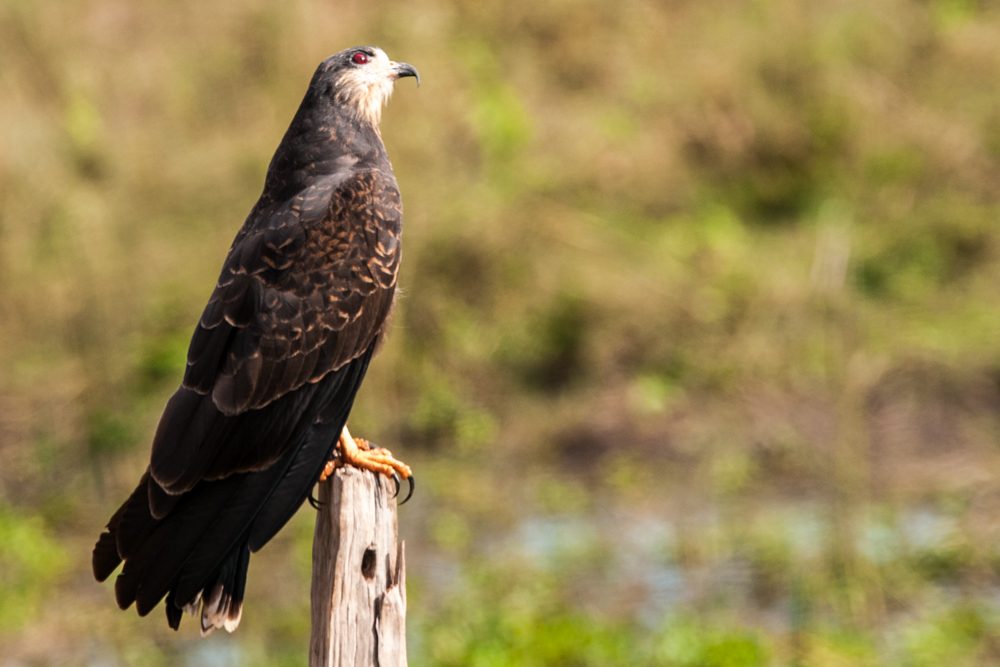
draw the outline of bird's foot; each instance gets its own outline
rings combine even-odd
[[[415,483],[413,474],[410,467],[394,458],[390,451],[376,446],[362,438],[353,438],[345,425],[338,444],[340,452],[339,457],[327,463],[320,480],[324,481],[335,469],[345,464],[349,464],[357,468],[382,474],[393,479],[396,485],[396,494],[400,491],[401,478],[407,480],[409,487],[407,496],[400,504],[406,503],[413,494]]]
[[[330,475],[338,468],[342,466],[339,456],[333,458],[327,462],[321,474],[319,481],[320,483],[325,482]]]
[[[319,481],[320,483],[325,482],[334,471],[344,465],[339,450],[334,453],[333,458],[327,462],[321,474]],[[367,451],[371,449],[378,449],[378,447],[373,445],[367,440],[360,438],[352,438],[358,449],[363,451]],[[341,440],[344,437],[342,432]],[[340,440],[337,445],[340,446]]]

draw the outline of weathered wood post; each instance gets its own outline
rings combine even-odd
[[[311,595],[312,630],[309,667],[403,667],[407,666],[405,632],[406,599],[404,543],[398,542],[396,503],[393,482],[383,476],[347,466],[337,469],[319,488],[320,507],[317,513],[313,550],[313,569]]]

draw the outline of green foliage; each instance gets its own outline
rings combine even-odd
[[[977,654],[981,649],[981,643],[987,631],[983,617],[977,610],[960,607],[942,614],[933,616],[915,624],[904,631],[903,641],[904,653],[903,664],[914,667],[948,664],[953,665],[969,665],[980,664]]]
[[[115,454],[128,449],[137,441],[133,433],[130,424],[123,418],[110,412],[101,410],[90,414],[89,445],[90,454],[99,455]]]
[[[766,653],[762,647],[759,640],[753,633],[730,629],[712,629],[690,620],[678,619],[667,624],[657,638],[654,650],[654,664],[666,667],[753,667],[767,664]]]
[[[419,652],[412,659],[439,665],[595,665],[646,665],[653,667],[754,667],[767,664],[767,654],[757,633],[728,626],[711,626],[692,618],[673,616],[658,628],[645,629],[574,610],[562,601],[561,589],[563,585],[554,574],[510,564],[504,567],[473,566],[469,586],[429,614],[421,613],[419,617]]]
[[[16,510],[0,505],[0,631],[20,628],[34,620],[44,603],[46,597],[51,595],[55,585],[67,568],[69,557],[65,549],[45,527],[41,518],[37,516],[25,516]]]
[[[477,570],[471,586],[462,594],[450,600],[432,618],[420,619],[422,655],[415,658],[441,665],[632,665],[644,654],[630,628],[600,620],[565,607],[560,601],[555,588],[558,584],[541,572],[533,573],[534,581],[528,581],[523,570],[486,568]]]
[[[584,355],[589,316],[586,305],[577,297],[563,294],[557,297],[554,304],[549,304],[529,319],[525,328],[514,335],[501,349],[502,363],[511,366],[528,389],[555,392],[579,381],[585,372],[586,360]]]

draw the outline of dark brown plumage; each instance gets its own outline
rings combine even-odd
[[[418,75],[410,65],[392,63],[379,48],[361,47],[334,54],[318,67],[302,103],[269,166],[262,195],[235,238],[217,284],[191,339],[183,383],[167,404],[153,440],[150,465],[135,491],[113,516],[93,551],[93,571],[101,582],[125,561],[114,587],[118,604],[124,609],[134,603],[143,616],[166,596],[168,624],[177,629],[183,607],[193,612],[201,601],[203,635],[222,625],[232,632],[239,621],[250,553],[259,550],[303,504],[332,454],[393,304],[400,257],[401,199],[378,129],[379,112],[397,77]]]

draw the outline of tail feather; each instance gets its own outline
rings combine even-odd
[[[211,584],[207,585],[208,597],[203,597],[202,610],[200,622],[200,635],[206,637],[219,627],[231,633],[238,627],[241,619],[244,594],[250,554],[251,553],[245,542],[226,560]]]
[[[122,576],[134,577],[137,582],[135,601],[140,615],[144,615],[163,599],[198,543],[207,535],[216,521],[220,508],[224,508],[239,497],[242,488],[247,479],[248,475],[235,475],[226,479],[213,482],[204,482],[190,493],[190,497],[158,525],[133,561],[127,561]],[[142,566],[131,570],[128,565],[135,561]],[[180,600],[183,605],[188,600]]]
[[[97,581],[103,582],[110,576],[122,561],[118,552],[116,535],[123,516],[135,493],[116,511],[109,521],[105,531],[101,534],[92,554],[92,570]]]
[[[203,482],[183,496],[183,500],[166,518],[154,522],[155,526],[143,543],[126,564],[116,583],[116,596],[123,609],[135,601],[139,615],[146,615],[169,591],[174,593],[173,605],[178,608],[189,604],[200,592],[209,608],[216,607],[210,616],[218,620],[221,609],[228,609],[224,595],[226,587],[217,591],[205,583],[239,543],[245,543],[257,515],[299,456],[321,460],[334,445],[331,441],[320,454],[311,449],[303,450],[308,441],[304,440],[300,446],[287,454],[284,460],[261,472],[234,475],[221,480]],[[299,506],[308,492],[308,485],[299,490]],[[168,620],[179,622],[179,617],[172,612]],[[322,462],[313,462],[313,467],[322,468]]]
[[[129,551],[135,540],[129,540],[127,536],[145,538],[154,523],[145,502],[149,475],[148,469],[132,494],[120,507],[108,522],[106,531],[102,533],[93,551],[92,558],[92,570],[97,581],[103,582],[109,577],[123,560],[131,555]]]
[[[306,406],[287,405],[300,421],[282,432],[295,445],[286,449],[275,462],[213,478],[210,474],[179,494],[166,493],[147,470],[135,491],[110,520],[93,551],[94,576],[103,581],[124,561],[115,583],[115,598],[123,610],[135,602],[138,614],[144,616],[166,596],[166,611],[169,627],[177,629],[184,611],[195,615],[200,605],[200,626],[203,636],[220,627],[233,632],[240,622],[250,554],[270,539],[304,502],[330,456],[349,413],[372,352],[370,347],[365,354],[289,401],[306,401]],[[215,423],[210,430],[222,429],[234,438],[232,446],[243,441],[247,431],[266,420],[264,413],[242,416],[238,423]],[[263,454],[254,452],[251,462],[263,462]],[[267,424],[267,428],[281,430],[280,425]],[[239,453],[226,452],[235,461]]]
[[[183,609],[174,604],[174,593],[172,590],[167,596],[165,603],[166,614],[169,627],[174,630],[178,630],[182,615]]]
[[[171,575],[178,598],[183,604],[206,587],[205,582],[230,556],[235,545],[246,541],[246,537],[262,504],[262,500],[267,498],[286,470],[297,452],[291,452],[284,461],[265,471],[247,476],[238,492],[215,516],[198,541],[191,546],[187,558],[179,563],[180,567]]]
[[[120,609],[127,609],[136,600],[143,575],[157,554],[161,552],[168,546],[172,533],[173,526],[165,526],[161,524],[155,528],[134,555],[126,559],[123,567],[115,581],[115,597]],[[149,611],[138,608],[139,616],[143,616]]]
[[[103,583],[117,568],[121,564],[122,560],[118,554],[115,544],[114,533],[117,527],[114,518],[108,525],[108,530],[102,533],[92,553],[92,569],[96,580]]]
[[[147,469],[129,500],[123,506],[124,511],[115,533],[117,550],[120,557],[124,560],[130,559],[143,543],[157,523],[150,511],[148,499],[148,486],[150,479],[150,473]]]

